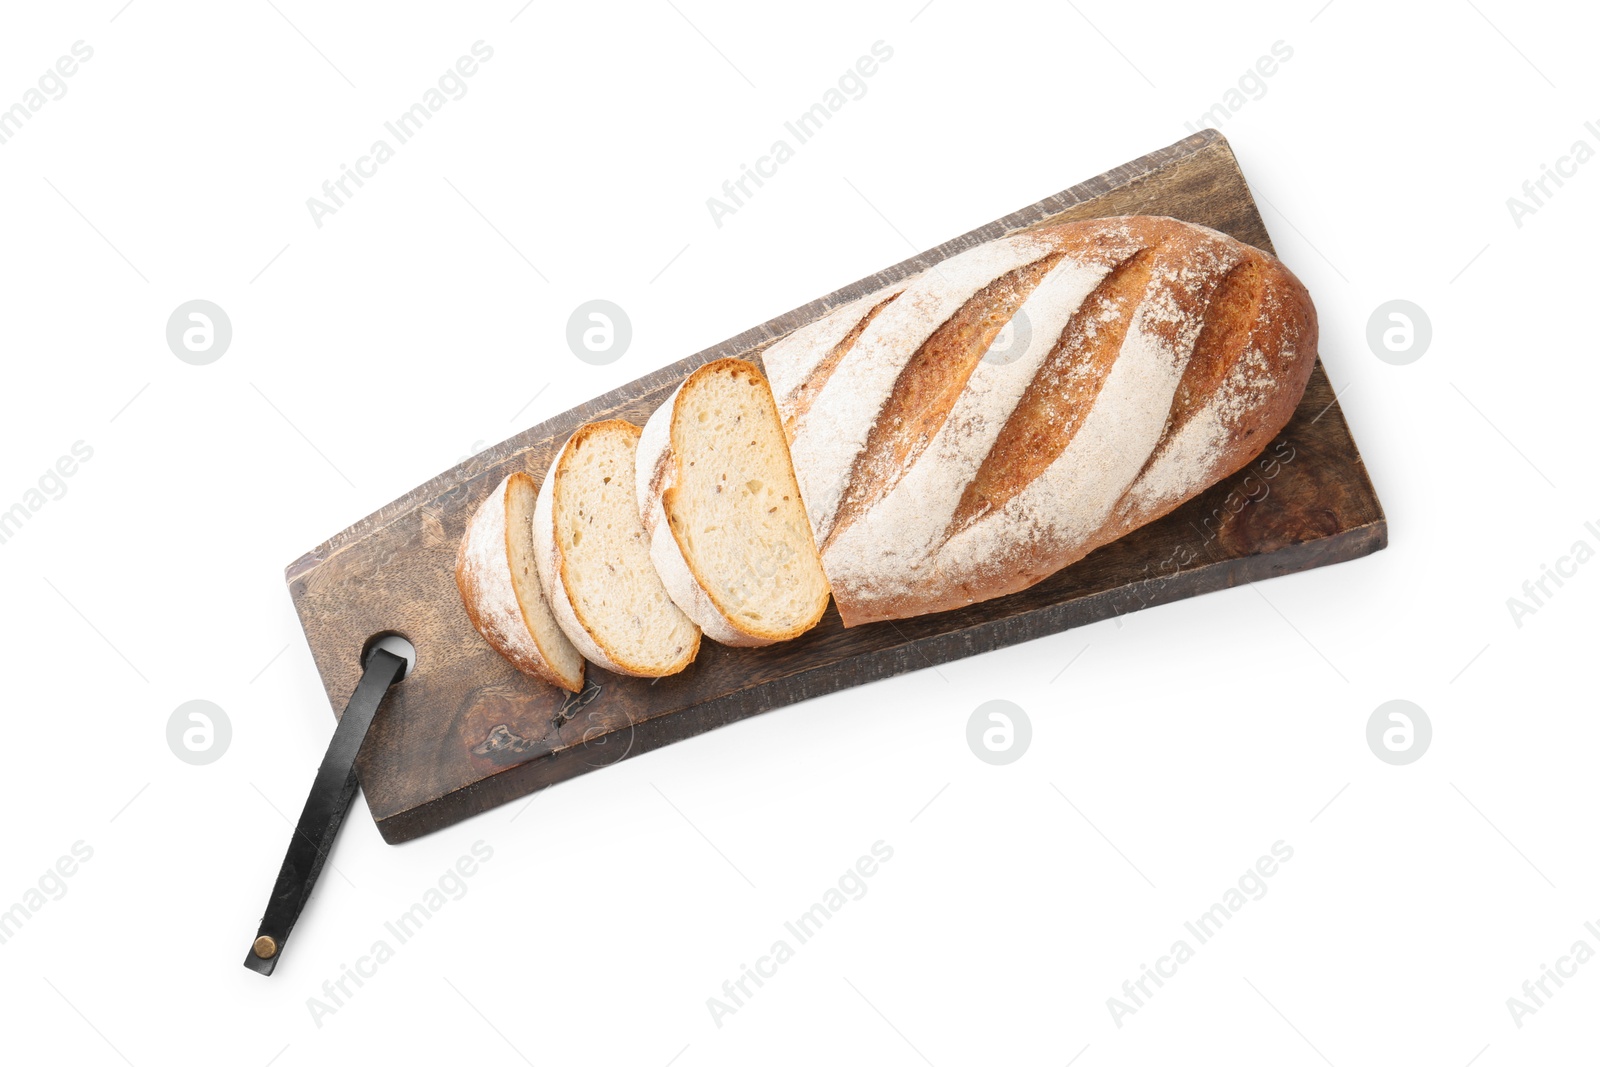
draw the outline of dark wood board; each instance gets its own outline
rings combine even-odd
[[[543,476],[557,447],[584,421],[618,416],[640,425],[691,369],[727,355],[756,359],[767,344],[836,307],[982,242],[1043,224],[1124,214],[1160,214],[1200,223],[1270,251],[1270,239],[1230,147],[1219,132],[1207,130],[1013,213],[524,431],[432,479],[308,553],[286,569],[290,592],[333,707],[342,708],[359,675],[358,652],[375,632],[398,631],[416,644],[419,662],[381,708],[357,763],[360,781],[381,834],[391,843],[409,840],[557,782],[772,708],[1065,630],[1118,614],[1247,582],[1356,558],[1381,549],[1388,542],[1384,515],[1320,361],[1293,420],[1261,459],[1171,514],[1122,538],[1027,591],[955,611],[846,630],[832,607],[819,625],[800,639],[760,649],[731,649],[706,640],[694,665],[677,676],[654,682],[618,677],[590,665],[586,692],[575,697],[523,676],[503,661],[470,626],[452,577],[456,548],[468,519],[489,490],[514,469]]]

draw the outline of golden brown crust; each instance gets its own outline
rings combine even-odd
[[[951,530],[959,529],[1004,503],[1032,482],[1064,452],[1085,417],[1116,360],[1153,269],[1151,248],[1146,244],[1119,262],[1080,306],[1015,409],[968,487],[951,521]]]
[[[1289,422],[1299,402],[1317,358],[1318,326],[1316,312],[1308,292],[1287,267],[1267,254],[1254,249],[1264,282],[1259,318],[1250,329],[1234,337],[1237,348],[1219,357],[1230,365],[1251,346],[1268,355],[1278,385],[1247,424],[1234,427],[1210,478],[1195,492],[1151,509],[1119,508],[1094,537],[1065,551],[1039,554],[1032,545],[1016,545],[995,557],[981,573],[955,582],[941,596],[886,602],[880,611],[842,613],[846,627],[881,620],[954,609],[1027,589],[1126,534],[1173,511],[1195,495],[1245,468]]]
[[[792,436],[793,425],[806,414],[821,389],[845,355],[880,312],[901,294],[897,291],[873,305],[823,359],[809,377],[798,385],[788,403],[789,411],[783,422],[786,434]]]
[[[956,402],[976,366],[1015,313],[1065,253],[1057,252],[1001,275],[978,292],[927,337],[896,380],[863,451],[856,458],[850,479],[851,493],[839,511],[829,535],[830,540],[844,531],[870,502],[881,498],[923,451]]]
[[[964,482],[943,533],[919,564],[903,551],[886,551],[881,569],[873,564],[872,538],[895,541],[902,519],[878,520],[878,510],[950,417],[977,365],[966,350],[929,362],[933,339],[984,320],[986,300],[1004,317],[1016,309],[984,289],[946,323],[928,323],[933,332],[878,404],[866,446],[853,460],[823,555],[845,625],[952,609],[1026,588],[1130,530],[1158,518],[1249,462],[1291,418],[1316,360],[1317,332],[1315,309],[1304,287],[1277,258],[1208,229],[1168,218],[1132,216],[1041,228],[1028,235],[1040,242],[1038,256],[1100,265],[1107,273],[1073,313],[1061,333],[971,470],[949,475]],[[1084,529],[1049,518],[1077,507],[1068,497],[1029,495],[1073,446],[1117,366],[1136,317],[1142,346],[1156,345],[1182,359],[1158,400],[1149,437],[1143,437],[1132,481],[1112,483],[1104,519]],[[1126,390],[1098,415],[1101,431],[1130,401]],[[864,522],[846,559],[828,551]],[[965,539],[961,553],[947,552],[950,542],[977,528],[991,532]],[[1039,258],[1004,277],[1026,277]],[[1028,508],[1050,512],[1036,521]]]

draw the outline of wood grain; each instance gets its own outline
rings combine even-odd
[[[308,553],[286,569],[288,585],[332,706],[342,706],[359,676],[359,652],[371,634],[398,631],[417,645],[418,664],[381,709],[356,764],[369,807],[386,841],[406,841],[554,783],[772,708],[1208,591],[1363,556],[1386,546],[1385,518],[1320,361],[1294,417],[1279,438],[1251,465],[1164,518],[1145,526],[1026,591],[952,612],[844,630],[832,606],[818,627],[794,641],[757,649],[732,649],[706,641],[697,661],[682,674],[655,682],[619,677],[591,666],[585,692],[571,695],[520,675],[471,628],[451,576],[457,543],[481,498],[514,469],[542,477],[557,447],[584,421],[615,417],[641,424],[691,369],[727,355],[755,359],[766,345],[835,308],[982,242],[1043,224],[1124,214],[1160,214],[1206,225],[1271,252],[1272,246],[1238,164],[1221,133],[1209,129],[970,232],[522,432],[432,479]]]

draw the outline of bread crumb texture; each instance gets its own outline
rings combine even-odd
[[[769,641],[790,638],[816,624],[825,609],[829,592],[791,465],[786,440],[767,381],[751,363],[730,359],[709,364],[692,374],[676,397],[670,434],[676,470],[674,484],[661,495],[668,523],[689,570],[719,615],[745,636]]]
[[[628,669],[644,673],[669,673],[684,667],[698,649],[699,629],[673,604],[654,569],[634,494],[634,463],[639,429],[618,420],[582,427],[562,455],[553,478],[553,522],[566,592],[578,621],[608,656]]]

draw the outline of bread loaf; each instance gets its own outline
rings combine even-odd
[[[792,470],[782,426],[766,380],[752,363],[722,358],[695,370],[647,421],[640,440],[635,471],[638,504],[651,559],[673,601],[712,639],[727,645],[756,646],[796,637],[819,622],[830,596]]]
[[[670,599],[651,562],[635,495],[635,456],[641,429],[622,420],[608,420],[582,425],[557,454],[539,491],[532,522],[536,566],[557,623],[584,657],[613,673],[654,678],[679,672],[694,660],[699,648],[700,630]]]
[[[459,548],[455,576],[467,614],[479,633],[519,671],[575,693],[583,689],[584,661],[555,620],[537,575],[532,533],[536,496],[534,481],[527,473],[515,472],[500,482],[481,504],[470,521]]]
[[[761,356],[781,413],[796,476],[827,576],[845,626],[951,609],[1026,588],[1119,536],[1168,512],[1249,462],[1289,421],[1316,360],[1317,316],[1305,288],[1276,258],[1214,231],[1168,218],[1136,216],[1057,225],[986,243],[824,317],[767,348]]]

